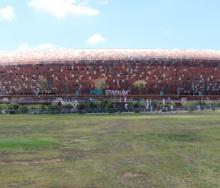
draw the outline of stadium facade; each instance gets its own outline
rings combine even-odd
[[[37,51],[6,53],[0,53],[0,94],[1,98],[10,97],[54,97],[58,96],[65,97],[69,96],[76,97],[86,97],[84,98],[98,97],[111,98],[112,96],[121,97],[119,96],[136,97],[141,96],[146,98],[155,96],[162,97],[192,97],[207,96],[215,98],[219,98],[220,92],[220,52],[213,51],[179,50],[170,50],[124,49],[99,49],[95,50],[59,50],[42,52]]]

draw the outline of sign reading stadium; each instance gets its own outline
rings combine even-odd
[[[105,95],[112,96],[127,96],[128,94],[128,90],[106,90],[105,93]]]

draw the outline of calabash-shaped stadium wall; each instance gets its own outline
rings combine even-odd
[[[87,95],[96,95],[101,94],[96,82],[101,82],[101,86],[102,90],[126,90],[131,95],[136,95],[140,94],[147,95],[220,95],[220,53],[209,51],[184,51],[146,50],[116,50],[67,50],[40,52],[0,53],[0,94],[3,95]],[[142,84],[139,88],[133,83],[140,81]]]

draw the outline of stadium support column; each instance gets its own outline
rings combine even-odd
[[[127,97],[125,96],[124,96],[124,105],[126,112],[128,107],[127,101]]]
[[[150,99],[148,99],[147,98],[146,103],[146,104],[145,108],[148,112],[150,108]]]
[[[162,104],[163,112],[165,109],[166,102],[164,98],[163,99]]]
[[[115,95],[113,95],[113,106],[115,110]]]

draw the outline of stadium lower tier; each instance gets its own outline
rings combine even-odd
[[[161,96],[170,95],[189,95],[193,96],[216,95],[220,95],[220,61],[216,60],[192,60],[172,59],[168,60],[158,59],[152,59],[148,60],[117,60],[78,61],[44,62],[21,64],[0,64],[0,95],[4,96],[9,95],[15,96],[18,95],[32,95],[36,96],[45,95],[73,95],[77,96],[84,95],[92,95],[96,96],[100,95],[115,96],[138,95],[157,95]]]

